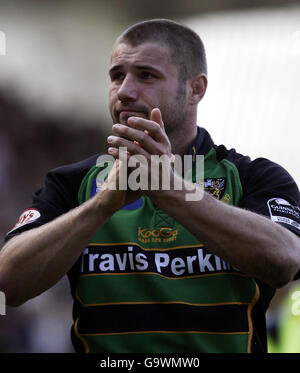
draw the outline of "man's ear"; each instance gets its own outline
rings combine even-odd
[[[205,94],[207,87],[208,82],[206,74],[202,73],[194,77],[189,80],[189,101],[192,105],[196,105],[201,101]]]

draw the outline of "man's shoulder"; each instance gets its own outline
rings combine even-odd
[[[94,155],[80,161],[60,166],[51,170],[46,174],[45,183],[45,187],[42,191],[48,193],[52,190],[51,195],[55,192],[55,196],[64,196],[64,199],[67,200],[67,206],[72,207],[77,204],[77,199],[78,191],[83,180],[85,176],[92,167],[96,165],[99,154],[94,154]],[[37,193],[40,195],[40,192]]]
[[[262,157],[253,158],[250,156],[239,152],[234,148],[228,148],[224,145],[214,145],[217,159],[221,161],[225,159],[235,165],[241,175],[245,176],[249,174],[261,174],[267,172],[274,172],[283,174],[288,175],[288,173],[282,166],[275,162],[269,159]]]
[[[293,178],[283,166],[269,159],[262,157],[253,158],[250,156],[242,153],[233,148],[226,147],[225,145],[217,145],[213,143],[213,147],[216,153],[216,157],[219,163],[226,160],[235,166],[238,172],[240,180],[243,186],[243,189],[249,184],[257,183],[261,185],[262,183],[272,184],[276,181],[278,183],[295,183]]]
[[[274,191],[274,193],[278,193],[284,186],[286,193],[290,195],[299,202],[299,192],[298,187],[294,179],[286,169],[281,165],[267,158],[263,157],[251,158],[250,156],[239,153],[234,148],[228,149],[223,145],[218,146],[214,145],[216,151],[217,159],[220,161],[225,159],[234,164],[238,172],[239,177],[244,193],[245,194],[260,190],[261,192],[268,191]]]
[[[84,176],[90,169],[91,168],[96,165],[96,162],[100,154],[95,154],[93,155],[77,162],[72,163],[60,166],[49,171],[48,174],[54,174],[71,178]]]

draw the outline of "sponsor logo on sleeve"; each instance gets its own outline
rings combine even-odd
[[[28,208],[30,209],[27,209],[22,213],[13,229],[8,232],[9,233],[15,230],[20,227],[33,222],[37,220],[41,215],[40,213],[37,209],[33,208]]]
[[[267,201],[270,214],[271,220],[278,223],[283,223],[291,226],[298,229],[300,232],[300,211],[299,207],[291,205],[289,202],[284,199],[280,198],[273,198]]]

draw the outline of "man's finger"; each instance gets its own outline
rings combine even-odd
[[[160,126],[164,131],[164,124],[162,118],[161,112],[159,108],[155,108],[153,109],[152,110],[150,116],[150,120],[154,121],[155,122],[160,125]]]

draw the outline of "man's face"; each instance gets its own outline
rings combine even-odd
[[[137,116],[149,119],[151,110],[156,107],[160,109],[167,133],[184,124],[186,109],[186,102],[185,91],[179,84],[177,66],[170,61],[168,48],[162,44],[154,42],[147,42],[135,47],[123,42],[116,44],[112,54],[110,72],[111,83],[109,95],[109,107],[113,122],[116,123],[127,124],[127,119],[131,116]]]

